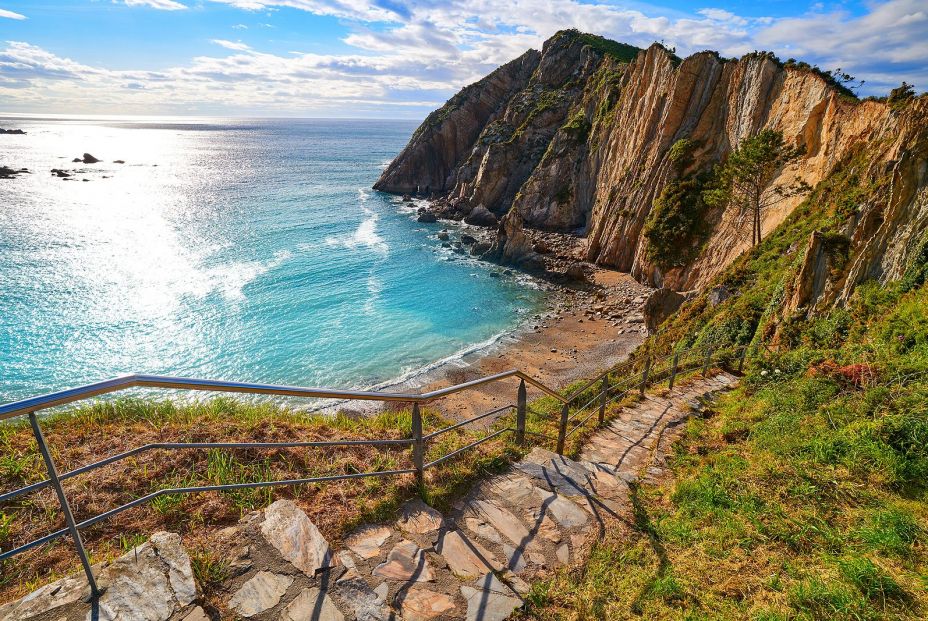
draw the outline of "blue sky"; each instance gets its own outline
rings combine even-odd
[[[928,90],[928,3],[923,0],[893,0],[886,2],[790,2],[779,0],[746,3],[718,1],[623,2],[604,0],[227,0],[0,0],[0,111],[17,113],[131,115],[316,116],[399,118],[420,118],[456,91],[563,28],[573,27],[644,47],[657,40],[676,48],[680,56],[710,48],[731,57],[757,49],[772,50],[784,59],[792,56],[828,69],[841,67],[866,81],[863,94],[883,94],[904,80]]]

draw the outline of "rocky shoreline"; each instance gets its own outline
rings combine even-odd
[[[498,221],[492,212],[479,205],[469,211],[464,208],[466,204],[445,199],[430,199],[427,206],[420,206],[417,210],[417,221],[423,223],[435,223],[443,221],[462,222],[472,227],[466,234],[462,234],[458,240],[452,239],[452,232],[445,227],[437,235],[443,246],[509,268],[513,268],[541,279],[556,287],[571,286],[590,283],[590,277],[597,268],[584,261],[585,238],[571,233],[542,231],[525,227],[515,212]],[[410,204],[414,199],[409,195],[403,195],[403,201]]]

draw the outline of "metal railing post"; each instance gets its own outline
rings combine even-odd
[[[598,419],[600,425],[604,424],[605,416],[605,411],[608,397],[609,383],[609,373],[603,376],[601,388],[599,408]]]
[[[519,445],[524,444],[525,440],[526,412],[527,405],[526,392],[526,386],[523,378],[520,382],[517,394],[517,409],[516,432],[516,440]]]
[[[422,422],[420,410],[418,402],[414,402],[412,412],[412,434],[413,438],[412,455],[415,471],[416,482],[420,489],[424,491],[424,471],[423,467],[424,459],[424,448]]]
[[[559,455],[563,455],[566,435],[566,431],[569,415],[569,403],[564,403],[561,412],[561,416],[559,426],[557,445],[556,451]]]
[[[640,396],[644,397],[646,387],[650,370],[651,364],[651,357],[649,356],[646,360],[644,369],[642,373],[642,377],[641,384],[639,390]]]
[[[30,412],[29,417],[33,432],[47,469],[49,480],[55,491],[69,531],[86,576],[90,589],[90,599],[97,599],[103,592],[98,586],[92,571],[91,565],[85,549],[68,501],[61,484],[56,466],[47,445],[36,416],[34,412]]]
[[[677,373],[678,364],[679,360],[679,352],[675,352],[673,357],[672,364],[671,372],[669,382],[669,390],[673,390],[674,385],[675,381],[675,377]]]
[[[712,355],[715,348],[710,347],[707,351],[703,366],[702,373],[704,377],[707,375],[711,360]]]
[[[749,345],[744,345],[741,354],[737,370],[738,373],[742,373],[746,358],[749,347]]]

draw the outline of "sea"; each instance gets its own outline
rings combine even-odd
[[[409,121],[307,119],[303,120],[0,118],[0,127],[25,129],[27,135],[0,135],[0,164],[32,171],[0,182],[0,402],[7,402],[134,372],[261,383],[344,388],[371,388],[404,380],[492,344],[542,308],[545,294],[534,281],[445,248],[435,234],[450,225],[417,223],[414,203],[370,189],[384,168],[402,149],[418,123]],[[96,164],[73,163],[86,152],[102,160]],[[70,172],[67,180],[49,172],[56,168]]]

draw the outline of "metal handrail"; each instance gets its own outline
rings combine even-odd
[[[301,387],[151,375],[133,374],[0,405],[0,421],[27,415],[50,478],[0,495],[0,503],[52,486],[65,517],[66,527],[10,550],[0,553],[0,561],[70,533],[85,572],[93,598],[103,593],[95,581],[79,530],[164,495],[292,485],[360,478],[414,474],[418,485],[424,487],[424,471],[440,464],[507,432],[514,432],[518,443],[524,443],[526,434],[553,440],[550,436],[526,430],[526,383],[533,386],[562,404],[556,451],[563,454],[566,437],[572,435],[596,414],[595,409],[568,432],[567,425],[599,399],[599,420],[602,424],[606,405],[638,388],[644,394],[645,387],[666,371],[657,372],[656,368],[672,357],[671,379],[688,366],[678,367],[679,351],[658,358],[648,357],[639,381],[637,372],[627,368],[628,374],[610,385],[609,380],[618,365],[607,370],[565,396],[520,370],[510,370],[424,393],[398,393]],[[412,437],[395,439],[345,440],[240,443],[236,442],[151,443],[123,452],[59,475],[35,413],[54,407],[136,387],[146,387],[288,396],[321,399],[355,400],[412,403]],[[413,468],[333,475],[296,479],[161,489],[79,522],[73,516],[61,482],[84,473],[151,450],[178,450],[256,448],[310,448],[359,446],[411,446]],[[510,378],[519,378],[517,405],[509,404],[453,424],[428,434],[423,434],[420,405],[466,390]],[[425,445],[439,435],[513,408],[517,416],[517,427],[504,427],[425,464]],[[570,417],[569,410],[572,403],[599,381],[603,388]],[[714,352],[710,347],[702,364],[704,374],[709,366]],[[610,399],[610,393],[624,384],[630,385]],[[743,346],[739,369],[743,366],[748,346]]]
[[[518,377],[547,394],[565,402],[568,398],[519,370],[510,370],[474,380],[425,393],[398,393],[302,387],[152,375],[130,374],[95,383],[25,399],[0,406],[0,421],[93,397],[137,387],[146,387],[218,392],[226,392],[327,399],[425,403],[471,388],[511,377]]]

